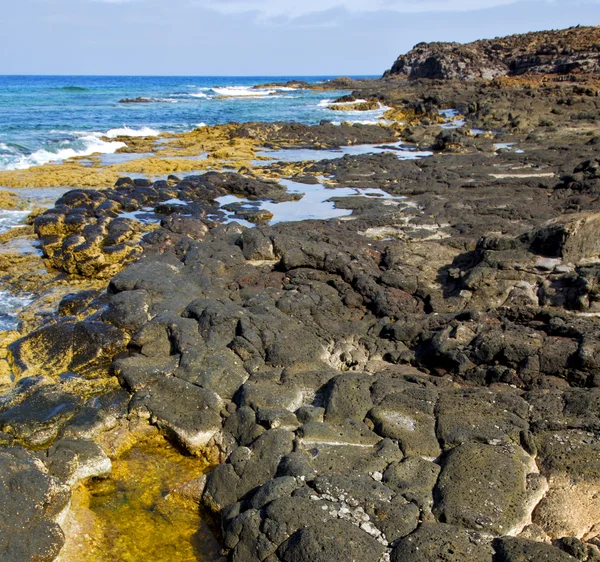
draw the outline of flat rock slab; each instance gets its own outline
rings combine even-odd
[[[528,428],[527,422],[529,407],[526,401],[517,395],[509,392],[501,393],[482,388],[475,389],[463,389],[452,392],[443,393],[440,397],[438,404],[438,419],[437,434],[445,449],[451,448],[464,442],[477,441],[491,444],[520,443],[520,432]]]
[[[553,220],[532,234],[532,248],[538,253],[552,257],[560,257],[566,262],[577,263],[586,258],[597,258],[600,253],[600,237],[599,233],[600,221],[600,214],[596,213],[570,215]]]
[[[221,428],[220,410],[222,405],[218,396],[211,391],[201,388],[175,377],[163,376],[135,394],[130,405],[130,411],[134,412],[143,417],[147,417],[161,429],[170,434],[192,453],[201,453],[210,441]]]
[[[528,475],[536,469],[533,460],[520,447],[496,446],[474,443],[467,443],[454,448],[445,460],[437,485],[436,493],[440,499],[433,510],[439,520],[455,525],[496,534],[507,534],[514,530],[520,531],[540,495],[541,486],[540,476],[528,479]]]

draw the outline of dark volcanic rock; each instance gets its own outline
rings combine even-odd
[[[598,61],[598,27],[578,27],[565,30],[537,32],[487,40],[481,40],[466,44],[452,43],[420,43],[405,55],[400,56],[386,75],[402,75],[412,79],[422,78],[437,79],[489,79],[506,74],[519,75],[526,73],[546,74],[550,73],[567,74],[571,72],[599,73],[600,69]]]
[[[585,70],[590,53],[596,57],[595,27],[459,46],[427,46],[402,71],[444,76],[569,72],[569,77],[504,76],[490,81],[417,80],[345,81],[336,84],[358,89],[346,99],[393,104],[403,127],[247,123],[231,129],[273,148],[320,148],[395,141],[397,135],[435,154],[414,160],[396,145],[386,153],[265,167],[261,176],[216,172],[159,182],[123,178],[110,191],[70,191],[35,224],[50,263],[74,274],[109,276],[131,259],[135,262],[112,277],[106,294],[86,293],[64,298],[58,317],[10,346],[17,379],[0,401],[0,453],[16,442],[37,448],[35,467],[46,478],[69,482],[107,470],[107,457],[85,438],[105,443],[149,422],[172,441],[219,464],[197,484],[195,498],[220,518],[224,546],[233,561],[298,562],[322,560],[460,561],[597,559],[600,500],[600,245],[597,234],[600,182],[594,126],[600,118],[599,85]],[[334,205],[353,212],[345,218],[247,227],[222,223],[216,198],[231,193],[255,201],[294,199],[278,184],[259,177],[277,177],[285,168],[307,183],[324,174]],[[337,197],[336,187],[382,188],[390,197]],[[29,513],[18,498],[14,517],[15,537],[29,526]],[[111,387],[109,394],[76,396],[81,383]],[[156,223],[152,231],[119,214],[140,211]],[[55,533],[52,545],[61,544],[53,513],[35,512]],[[105,378],[113,373],[126,390],[115,390]],[[461,119],[448,120],[442,109],[456,109]],[[236,210],[255,212],[258,202]]]
[[[43,386],[17,405],[11,405],[0,409],[0,429],[32,446],[45,445],[56,437],[60,429],[80,408],[82,404],[82,399],[75,395],[65,392],[60,385]]]
[[[377,562],[383,552],[383,546],[363,531],[349,523],[342,521],[332,521],[316,527],[308,527],[299,531],[280,547],[279,556],[283,562],[294,562],[304,560],[309,560],[317,562],[328,562],[332,560],[363,560],[367,562]]]
[[[58,479],[49,475],[43,464],[33,453],[21,448],[0,448],[0,502],[2,506],[0,513],[0,555],[5,562],[50,562],[56,558],[64,543],[64,536],[60,527],[55,521],[60,512],[66,508],[70,499],[70,491],[68,487],[61,485]]]
[[[424,523],[415,533],[403,539],[395,546],[391,558],[392,562],[428,562],[434,560],[442,562],[491,562],[493,550],[487,540],[477,533],[449,525],[441,524],[430,524]]]
[[[505,537],[495,541],[494,546],[496,553],[494,560],[498,560],[498,562],[523,562],[527,561],[546,562],[573,562],[577,559],[563,551],[550,545],[512,537]]]

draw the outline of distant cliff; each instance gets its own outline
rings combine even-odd
[[[400,56],[384,76],[400,75],[413,79],[421,78],[444,79],[489,79],[504,75],[545,74],[600,73],[600,26],[586,27],[579,26],[563,30],[535,32],[487,40],[480,40],[466,44],[442,42],[420,43],[406,54]]]

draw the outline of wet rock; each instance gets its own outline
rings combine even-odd
[[[111,325],[91,320],[78,322],[69,317],[43,327],[14,342],[9,348],[12,362],[19,376],[27,376],[31,373],[39,374],[43,373],[52,376],[65,371],[73,371],[83,374],[94,372],[108,367],[114,355],[125,347],[126,341],[122,332]]]
[[[98,477],[110,474],[113,464],[98,444],[88,441],[63,439],[54,443],[47,452],[47,457],[44,461],[50,473],[58,478],[67,485],[71,487],[77,483],[92,477]]]
[[[64,391],[60,385],[43,386],[17,405],[5,407],[0,410],[0,429],[32,446],[39,446],[44,445],[52,441],[66,422],[78,412],[82,405],[83,400],[78,396]]]
[[[73,354],[72,345],[75,322],[69,318],[60,321],[48,327],[44,327],[18,340],[9,347],[15,369],[19,373],[25,376],[32,365],[35,375],[39,374],[38,370],[41,366],[42,372],[59,373],[67,370]]]
[[[352,125],[347,123],[337,126],[329,122],[324,122],[317,126],[312,127],[299,123],[291,123],[280,122],[276,123],[249,123],[240,125],[239,135],[266,141],[267,145],[274,145],[280,147],[299,148],[332,148],[357,144],[375,144],[389,142],[393,142],[395,136],[392,130],[371,125]]]
[[[101,291],[89,290],[67,295],[61,299],[58,308],[58,312],[59,316],[76,316],[83,312],[93,300],[101,295]]]

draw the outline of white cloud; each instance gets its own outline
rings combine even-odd
[[[272,20],[277,19],[282,23],[288,20],[310,15],[319,14],[332,10],[344,10],[354,14],[390,11],[399,13],[464,12],[487,9],[525,2],[531,3],[562,4],[566,7],[584,4],[600,4],[600,0],[87,0],[94,2],[116,4],[123,4],[146,1],[172,6],[175,11],[177,4],[199,7],[227,15],[249,13],[254,13],[260,20]]]
[[[195,0],[194,4],[225,14],[231,14],[247,12],[257,12],[264,18],[281,17],[295,18],[317,12],[321,12],[332,9],[341,8],[353,13],[368,12],[393,11],[407,13],[458,11],[466,11],[496,7],[515,3],[520,0],[300,0]]]

